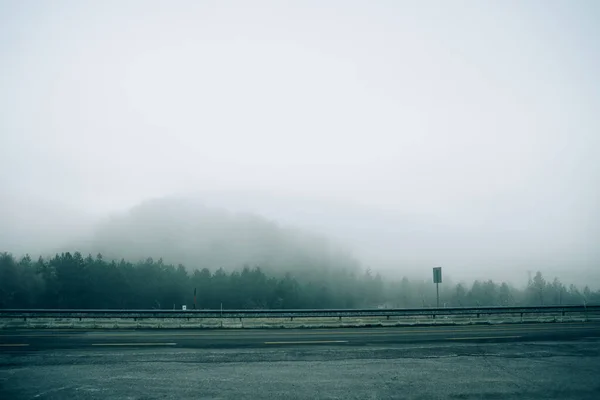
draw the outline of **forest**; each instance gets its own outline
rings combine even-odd
[[[191,270],[182,265],[169,264],[149,258],[138,262],[107,260],[100,254],[84,256],[78,252],[65,252],[49,258],[40,258],[34,262],[28,255],[19,259],[8,253],[0,253],[0,308],[154,309],[180,309],[183,304],[190,309],[276,309],[386,307],[403,308],[436,307],[435,285],[429,280],[387,280],[369,269],[359,272],[341,269],[324,269],[319,275],[266,272],[258,266],[245,266],[238,270],[228,271],[221,268],[213,271],[206,268]],[[440,286],[440,306],[449,307],[478,306],[509,306],[578,304],[599,304],[600,291],[563,284],[557,277],[548,282],[541,272],[537,272],[522,288],[491,281],[475,281],[471,284],[453,283],[446,279]]]

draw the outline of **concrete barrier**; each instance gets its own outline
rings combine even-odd
[[[57,315],[50,313],[42,315],[30,312],[24,313],[4,313],[0,309],[0,329],[187,329],[192,329],[297,328],[381,327],[431,325],[492,324],[534,322],[573,322],[600,321],[600,310],[545,313],[512,313],[480,314],[426,315],[338,316],[271,316],[263,315],[259,316],[249,313],[250,317],[217,317],[211,314],[206,314],[201,317],[174,316],[169,312],[163,317],[156,317],[153,312],[145,316],[135,312],[103,316],[95,313],[93,317],[88,317],[80,310],[76,311],[77,316],[71,316],[63,310]]]

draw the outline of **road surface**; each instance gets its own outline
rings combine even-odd
[[[377,345],[428,342],[489,342],[574,339],[600,336],[600,322],[585,323],[502,324],[498,325],[442,326],[377,328],[298,329],[206,330],[81,330],[34,330],[0,331],[0,350],[20,350],[74,349],[110,347],[148,347],[219,348],[246,347],[262,347],[308,345]]]
[[[600,399],[600,323],[561,324],[546,324],[479,326],[437,326],[429,327],[297,330],[201,330],[99,331],[0,331],[0,399],[328,399]]]

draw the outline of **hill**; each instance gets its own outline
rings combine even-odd
[[[211,268],[237,269],[245,265],[260,266],[266,270],[278,272],[310,272],[317,273],[333,269],[357,270],[360,264],[346,249],[322,236],[293,228],[281,226],[274,222],[258,215],[247,213],[235,213],[205,206],[197,200],[168,198],[145,201],[124,213],[114,215],[99,224],[83,250],[87,252],[100,253],[109,258],[140,259],[150,257],[170,263],[181,263],[190,269]]]

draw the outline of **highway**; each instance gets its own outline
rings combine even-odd
[[[321,345],[353,345],[358,346],[429,342],[483,342],[559,340],[600,337],[600,322],[589,323],[555,323],[476,325],[463,326],[455,325],[378,328],[297,329],[257,329],[239,330],[233,329],[207,330],[40,330],[0,331],[0,351],[98,348],[119,347],[151,347],[215,348],[294,346]]]
[[[587,399],[600,399],[600,324],[596,322],[454,326],[423,326],[388,328],[229,330],[8,330],[0,331],[0,399],[281,399]]]

